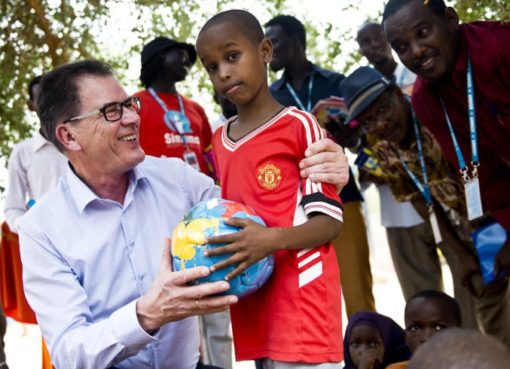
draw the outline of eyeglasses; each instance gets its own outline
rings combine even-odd
[[[122,102],[114,102],[107,104],[101,108],[97,111],[74,117],[63,122],[65,123],[72,122],[86,118],[94,116],[98,116],[103,115],[104,119],[109,122],[113,122],[117,121],[121,119],[123,115],[124,107],[133,111],[138,114],[141,110],[141,101],[139,97],[130,97]]]
[[[393,109],[393,94],[386,93],[380,97],[384,98],[378,104],[377,109],[371,109],[374,113],[366,118],[358,119],[360,127],[365,133],[369,133],[373,132],[376,128],[378,122],[388,119]]]

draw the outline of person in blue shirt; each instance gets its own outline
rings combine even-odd
[[[139,144],[140,100],[127,94],[108,66],[98,61],[89,60],[64,65],[49,72],[43,77],[39,105],[41,121],[48,138],[69,160],[67,171],[55,189],[45,194],[20,221],[19,233],[26,296],[35,313],[55,368],[158,368],[191,369],[203,367],[199,362],[199,336],[197,315],[222,311],[238,301],[236,296],[219,294],[230,288],[226,281],[190,286],[189,282],[208,275],[209,268],[199,267],[177,272],[172,271],[169,235],[185,213],[198,202],[217,197],[219,192],[212,179],[200,173],[179,159],[147,157]],[[322,153],[302,165],[334,160],[332,170],[327,173],[321,171],[323,164],[308,169],[338,185],[345,182],[344,159],[338,160],[340,150],[330,142],[323,142],[314,148]]]

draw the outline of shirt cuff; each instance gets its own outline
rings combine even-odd
[[[137,351],[152,342],[158,340],[149,334],[140,326],[136,311],[137,299],[114,312],[111,316],[113,334],[117,341],[129,349]]]

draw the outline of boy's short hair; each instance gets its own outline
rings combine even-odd
[[[417,293],[408,299],[406,303],[404,315],[407,317],[408,307],[411,301],[420,298],[442,301],[447,309],[452,315],[455,320],[456,325],[461,328],[462,322],[461,311],[460,306],[456,299],[453,298],[445,293],[441,291],[435,290],[424,290]]]
[[[257,18],[254,15],[247,11],[239,9],[234,9],[221,12],[215,15],[207,21],[199,32],[199,36],[204,32],[213,26],[225,23],[233,23],[239,30],[241,34],[242,34],[255,44],[259,44],[264,38],[264,33],[261,25]]]
[[[278,15],[270,20],[264,25],[265,27],[276,26],[280,26],[284,31],[290,38],[296,38],[300,42],[303,47],[306,47],[306,31],[304,25],[296,18],[292,16],[288,15]]]
[[[63,148],[55,133],[55,129],[57,124],[78,114],[80,109],[81,103],[79,96],[79,86],[78,81],[81,77],[90,76],[114,76],[110,66],[97,60],[86,60],[60,66],[49,72],[43,75],[41,82],[41,90],[38,102],[39,115],[42,125],[42,129],[45,136],[51,142],[62,152]]]
[[[443,0],[389,0],[385,7],[383,12],[382,23],[384,23],[387,18],[394,14],[403,7],[414,1],[422,1],[424,5],[429,7],[432,11],[432,12],[441,17],[443,16],[445,12],[447,7]]]
[[[38,75],[33,78],[32,79],[29,83],[28,87],[29,99],[32,100],[33,100],[34,96],[34,91],[33,93],[34,86],[39,85],[42,77],[42,75]]]

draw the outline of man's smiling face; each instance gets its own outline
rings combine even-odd
[[[447,8],[444,14],[440,16],[419,0],[414,0],[401,8],[385,20],[383,24],[387,40],[395,51],[404,65],[416,74],[430,80],[441,80],[448,76],[455,64],[457,53],[457,42],[458,16],[452,8]]]

